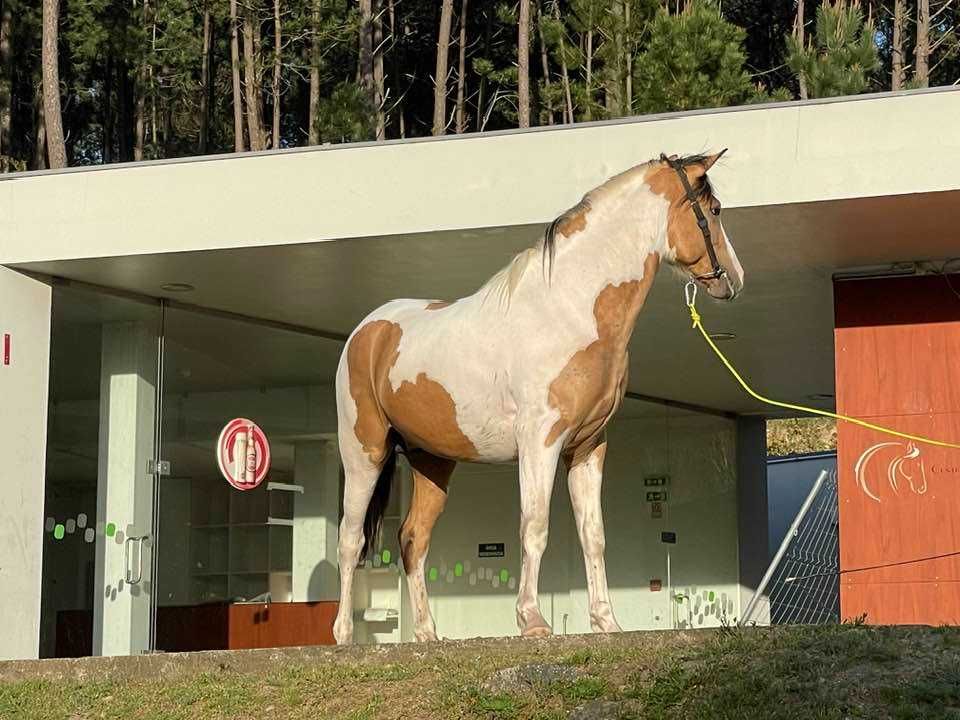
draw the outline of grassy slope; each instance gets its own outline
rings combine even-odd
[[[616,710],[602,717],[662,718],[799,719],[960,718],[960,630],[951,628],[877,628],[847,624],[833,627],[726,630],[715,633],[639,633],[607,638],[585,636],[543,641],[480,641],[403,647],[386,653],[332,657],[329,662],[294,663],[274,672],[266,658],[262,672],[185,675],[166,680],[63,682],[36,680],[0,685],[0,718],[51,718],[205,718],[340,718],[358,720],[378,718],[495,718],[542,719],[566,718],[574,708],[595,700],[617,700]],[[498,669],[528,663],[558,663],[577,668],[581,675],[574,681],[497,694],[483,689],[485,681]]]

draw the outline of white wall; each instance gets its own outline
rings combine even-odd
[[[43,517],[49,359],[51,292],[49,287],[5,268],[0,268],[0,457],[4,458],[0,471],[0,612],[4,628],[0,638],[0,660],[38,657],[42,550],[44,534]],[[10,365],[3,365],[3,334],[11,335]]]

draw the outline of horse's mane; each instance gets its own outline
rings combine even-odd
[[[551,277],[556,247],[556,235],[562,225],[587,211],[614,185],[628,175],[659,161],[659,159],[651,159],[618,174],[584,195],[578,203],[555,218],[547,227],[542,238],[533,246],[518,253],[508,264],[489,279],[480,289],[488,295],[496,293],[500,302],[508,305],[513,293],[529,266],[539,257],[547,280]],[[714,197],[714,189],[705,173],[694,190],[698,199],[710,203]],[[704,163],[709,156],[702,154],[674,157],[684,166]]]

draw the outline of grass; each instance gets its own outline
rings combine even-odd
[[[37,680],[0,684],[0,718],[22,720],[171,720],[249,718],[356,720],[470,718],[489,720],[560,720],[585,703],[615,701],[622,718],[684,718],[762,720],[960,720],[960,630],[952,628],[879,628],[853,623],[845,626],[754,629],[691,633],[635,633],[616,636],[582,636],[539,642],[483,641],[394,648],[386,661],[383,653],[352,654],[309,663],[299,661],[297,651],[286,651],[284,663],[264,654],[263,671],[244,672],[225,670],[128,681],[106,678],[86,682]],[[573,681],[528,686],[507,691],[489,687],[486,682],[498,669],[531,663],[564,665],[578,670]]]

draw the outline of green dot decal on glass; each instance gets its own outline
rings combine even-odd
[[[715,598],[715,594],[714,591],[710,591],[708,595],[708,600],[709,602],[713,602]]]
[[[501,583],[507,583],[509,579],[509,574],[508,570],[504,569],[501,569],[500,574],[500,579]]]
[[[389,549],[384,549],[382,553],[382,563],[385,565],[389,565],[391,558],[391,553]]]
[[[429,571],[429,580],[432,581],[436,581],[438,577],[438,571],[436,567],[431,567]]]
[[[107,537],[113,537],[116,531],[116,527],[114,523],[108,522],[105,527],[105,533]]]
[[[53,534],[56,540],[60,540],[64,538],[65,532],[65,528],[63,524],[56,524],[54,528]]]
[[[457,562],[454,567],[454,573],[455,577],[461,577],[463,573],[463,563]]]

